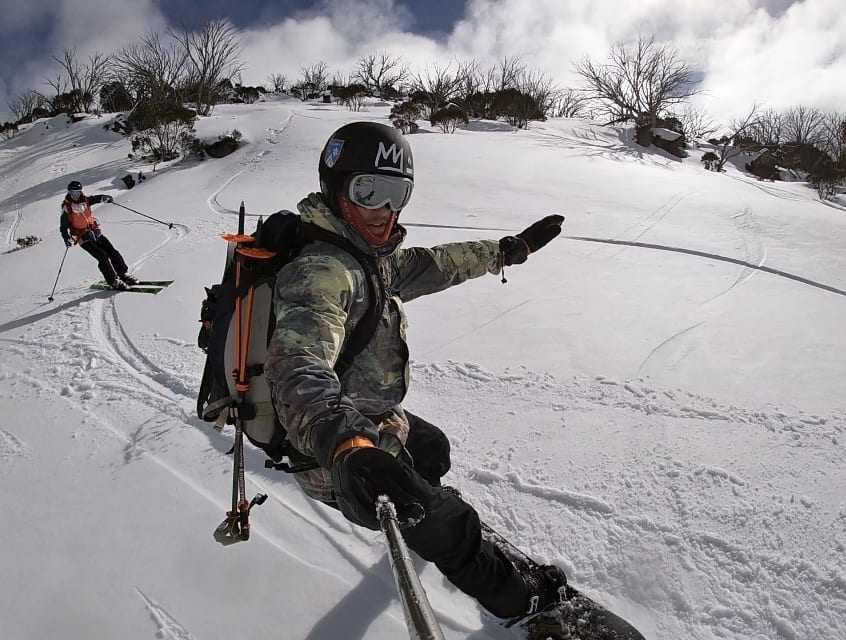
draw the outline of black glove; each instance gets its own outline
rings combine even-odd
[[[563,216],[554,213],[534,223],[526,229],[515,236],[506,236],[500,240],[500,250],[503,255],[505,265],[522,264],[527,260],[529,254],[533,253],[547,244],[554,238],[561,233],[561,226],[564,220]]]
[[[356,524],[375,530],[379,530],[379,524],[376,512],[376,498],[380,495],[387,495],[395,505],[400,523],[411,523],[419,520],[423,515],[423,510],[414,487],[413,472],[406,464],[389,453],[377,447],[352,448],[344,452],[334,461],[331,471],[336,501],[341,511],[347,519]]]
[[[73,240],[70,238],[65,238],[64,241],[66,247],[71,247],[73,244]]]
[[[101,202],[106,203],[111,203],[115,200],[112,196],[108,195],[102,195],[101,198]]]

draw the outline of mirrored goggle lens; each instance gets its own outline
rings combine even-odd
[[[413,188],[413,183],[410,179],[401,177],[363,174],[353,177],[350,181],[348,191],[348,197],[355,204],[364,208],[373,210],[378,209],[388,204],[393,211],[398,211],[405,207],[410,199]]]
[[[82,190],[70,190],[69,193],[71,196],[76,197],[81,196],[82,194]]]

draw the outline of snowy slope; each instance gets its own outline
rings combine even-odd
[[[700,169],[697,152],[683,162],[633,146],[626,131],[574,120],[553,120],[520,132],[486,121],[450,136],[427,130],[411,138],[417,169],[415,196],[402,216],[413,245],[503,236],[554,210],[567,216],[565,235],[521,266],[507,269],[508,285],[491,276],[409,304],[413,383],[406,406],[448,430],[455,464],[447,479],[478,507],[481,515],[535,556],[564,566],[572,582],[634,621],[652,639],[846,638],[846,471],[844,466],[846,350],[846,206],[820,203],[806,184],[760,183],[733,170],[721,176]],[[195,342],[202,287],[219,279],[226,246],[217,234],[233,230],[239,203],[255,216],[290,207],[315,186],[318,152],[333,129],[353,119],[384,120],[389,107],[375,104],[357,115],[339,107],[284,101],[218,107],[196,127],[206,140],[237,127],[247,144],[228,158],[150,168],[128,158],[129,143],[94,118],[68,126],[63,118],[39,122],[13,140],[0,143],[0,243],[33,233],[45,239],[36,246],[0,255],[0,492],[3,580],[0,602],[0,635],[4,638],[282,638],[292,640],[405,638],[403,619],[380,534],[353,528],[331,510],[303,498],[290,478],[264,469],[260,451],[248,451],[248,493],[267,492],[271,500],[253,512],[253,540],[224,550],[211,539],[229,501],[231,432],[217,433],[193,416],[202,359]],[[47,301],[65,248],[57,233],[59,202],[70,179],[81,179],[88,193],[109,193],[125,206],[174,224],[171,229],[112,205],[94,206],[106,233],[143,278],[177,280],[158,296],[90,291],[86,286],[99,277],[94,261],[76,247],[68,253],[52,304]],[[422,578],[448,639],[511,638],[421,561]],[[119,177],[141,169],[150,178],[128,192]]]

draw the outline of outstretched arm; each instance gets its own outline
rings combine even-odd
[[[547,244],[560,233],[564,217],[556,214],[543,218],[515,236],[507,236],[498,241],[483,241],[452,243],[429,248],[413,248],[399,251],[391,265],[393,270],[392,286],[404,302],[420,296],[440,291],[473,278],[479,277],[487,273],[498,274],[504,266],[524,263],[529,255]]]
[[[478,241],[451,243],[428,248],[415,247],[398,251],[392,264],[392,288],[402,300],[406,302],[421,296],[441,291],[470,279],[479,277],[488,273],[494,274],[499,272],[501,266],[499,246],[496,241]]]
[[[96,194],[88,197],[89,204],[110,203],[114,201],[114,199],[111,195],[103,194]]]

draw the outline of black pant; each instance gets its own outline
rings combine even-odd
[[[436,426],[406,411],[410,425],[406,447],[414,461],[415,489],[426,511],[426,517],[418,524],[402,532],[409,547],[422,558],[435,564],[448,580],[462,591],[474,598],[489,611],[498,617],[507,618],[524,614],[528,607],[528,591],[519,572],[497,547],[482,538],[480,520],[474,508],[453,492],[440,487],[440,479],[450,468],[450,446],[445,434]]]
[[[104,278],[109,284],[113,284],[118,276],[122,277],[127,274],[128,268],[122,256],[103,234],[96,240],[87,240],[82,243],[81,247],[98,261],[98,267]]]

